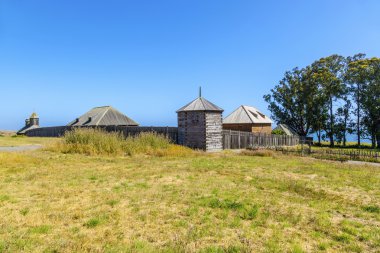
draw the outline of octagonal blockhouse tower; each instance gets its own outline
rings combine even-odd
[[[222,114],[224,110],[200,96],[188,104],[178,110],[177,109],[178,119],[178,140],[179,144],[192,148],[205,150],[206,151],[219,151],[223,149],[222,138]]]

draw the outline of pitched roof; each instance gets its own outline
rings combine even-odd
[[[39,128],[39,126],[37,125],[28,125],[30,126],[25,126],[16,133],[19,134],[24,134],[28,131],[32,129]]]
[[[92,109],[78,118],[69,123],[68,126],[100,126],[115,125],[138,126],[139,124],[114,108],[110,106],[103,106],[99,107],[96,107]]]
[[[273,130],[277,130],[278,129],[284,131],[286,135],[290,136],[293,135],[298,136],[298,134],[289,126],[285,124],[278,124],[276,128]]]
[[[217,106],[206,99],[202,97],[198,97],[198,98],[189,103],[178,110],[177,109],[177,114],[178,112],[195,111],[208,111],[223,112],[223,109]]]
[[[250,106],[245,106],[243,105],[239,107],[229,115],[223,120],[223,124],[243,124],[262,123],[272,123],[272,120],[268,117],[255,108]]]

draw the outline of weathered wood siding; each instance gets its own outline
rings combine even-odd
[[[271,134],[272,130],[272,127],[270,123],[263,124],[261,123],[259,124],[223,124],[223,129],[226,130],[242,131],[247,132],[258,133],[267,134]]]
[[[206,145],[205,138],[206,134],[205,113],[197,111],[190,111],[188,112],[179,112],[178,115],[179,142],[179,144],[192,148],[201,149],[206,149]]]
[[[98,128],[103,129],[109,132],[120,132],[126,137],[130,136],[134,136],[140,133],[145,132],[153,132],[164,135],[168,138],[174,143],[178,143],[178,127],[140,127],[118,126],[98,126],[89,128]],[[60,137],[64,135],[66,131],[69,131],[73,129],[79,127],[67,126],[60,126],[56,127],[46,127],[38,128],[30,130],[25,133],[26,136],[35,137]]]
[[[253,133],[237,131],[227,130],[223,130],[223,149],[241,149],[257,147],[269,147],[290,146],[294,146],[300,144],[300,137],[296,136],[276,135],[272,135]]]
[[[222,122],[222,114],[219,112],[206,112],[205,116],[206,122],[206,150],[209,151],[219,151],[223,149]]]
[[[201,149],[208,151],[218,151],[223,149],[222,140],[222,114],[219,112],[190,111],[189,111],[187,112],[178,112],[178,134],[179,144],[187,146],[192,148]]]

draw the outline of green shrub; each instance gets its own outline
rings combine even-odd
[[[279,129],[276,129],[272,130],[271,134],[276,135],[285,135],[286,134],[283,130]]]

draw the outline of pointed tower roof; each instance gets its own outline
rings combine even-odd
[[[255,108],[250,106],[245,106],[243,105],[239,107],[229,115],[223,120],[223,124],[243,124],[262,123],[272,123],[272,120],[268,117]]]
[[[38,118],[38,115],[34,112],[33,112],[30,117],[30,119]]]
[[[198,97],[198,98],[189,103],[178,110],[177,109],[177,114],[178,112],[195,111],[208,111],[223,112],[223,109],[217,106],[206,99],[202,97]]]
[[[102,106],[100,107],[96,107],[92,109],[78,118],[69,123],[68,126],[102,126],[113,125],[134,126],[138,126],[139,124],[130,118],[120,112],[114,108],[110,106]]]

